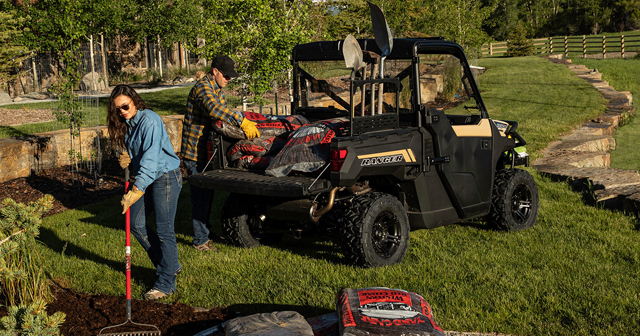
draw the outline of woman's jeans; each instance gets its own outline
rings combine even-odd
[[[130,207],[132,233],[148,254],[157,270],[158,279],[152,288],[169,295],[176,291],[176,273],[181,267],[178,261],[178,254],[174,223],[177,207],[178,198],[182,187],[182,176],[179,168],[164,174],[147,187],[143,196]],[[147,218],[155,211],[157,233],[151,226],[147,225]]]

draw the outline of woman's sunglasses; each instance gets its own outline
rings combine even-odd
[[[124,104],[119,107],[117,107],[115,108],[117,112],[120,112],[121,110],[126,111],[128,111],[130,106],[131,102]]]

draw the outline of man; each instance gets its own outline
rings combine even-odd
[[[241,128],[248,139],[260,136],[255,124],[237,112],[228,109],[222,90],[227,84],[231,78],[240,76],[234,69],[234,61],[226,55],[220,55],[213,59],[211,71],[194,85],[188,97],[183,127],[181,153],[187,172],[189,176],[203,171],[208,161],[206,147],[213,119],[218,119]],[[200,251],[217,251],[209,238],[210,228],[210,216],[213,198],[213,190],[205,189],[190,185],[192,206],[193,246]]]

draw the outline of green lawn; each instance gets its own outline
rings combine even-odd
[[[598,69],[602,74],[602,79],[606,81],[618,91],[629,91],[633,94],[634,106],[639,107],[638,100],[640,97],[640,57],[626,59],[586,59],[576,58],[572,59],[573,63],[579,64],[583,64],[591,69]],[[633,170],[640,170],[640,153],[637,149],[640,136],[640,118],[633,118],[629,124],[619,128],[614,136],[616,140],[616,150],[611,152],[611,165],[617,168]]]
[[[310,237],[300,240],[287,239],[274,246],[264,246],[249,250],[218,244],[219,253],[198,253],[191,247],[190,207],[187,184],[183,186],[176,223],[180,257],[184,270],[178,278],[179,293],[166,300],[202,307],[226,306],[245,313],[292,309],[308,316],[334,311],[335,292],[344,287],[384,286],[416,291],[431,303],[436,320],[445,330],[495,332],[524,335],[632,335],[640,333],[640,234],[635,220],[622,214],[588,206],[567,184],[553,182],[530,169],[536,179],[540,192],[541,206],[537,226],[516,234],[491,230],[481,221],[412,232],[409,251],[403,263],[386,268],[362,269],[343,264],[339,249],[331,243]],[[480,59],[480,65],[488,68],[479,81],[492,118],[520,121],[520,130],[532,155],[537,156],[548,142],[604,110],[603,99],[589,84],[573,75],[567,68],[537,57]],[[89,293],[124,294],[124,217],[119,214],[119,196],[108,201],[44,218],[38,251],[42,253],[46,270],[51,278],[76,290]],[[154,269],[138,243],[133,238],[133,296],[139,299],[154,281]],[[217,193],[214,226],[219,224],[219,209],[226,195]]]

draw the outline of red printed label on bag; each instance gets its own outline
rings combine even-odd
[[[366,291],[361,291],[358,293],[359,297],[360,305],[365,305],[370,303],[387,302],[395,302],[402,303],[407,305],[411,305],[411,299],[410,294],[406,292],[386,290],[370,290]]]

